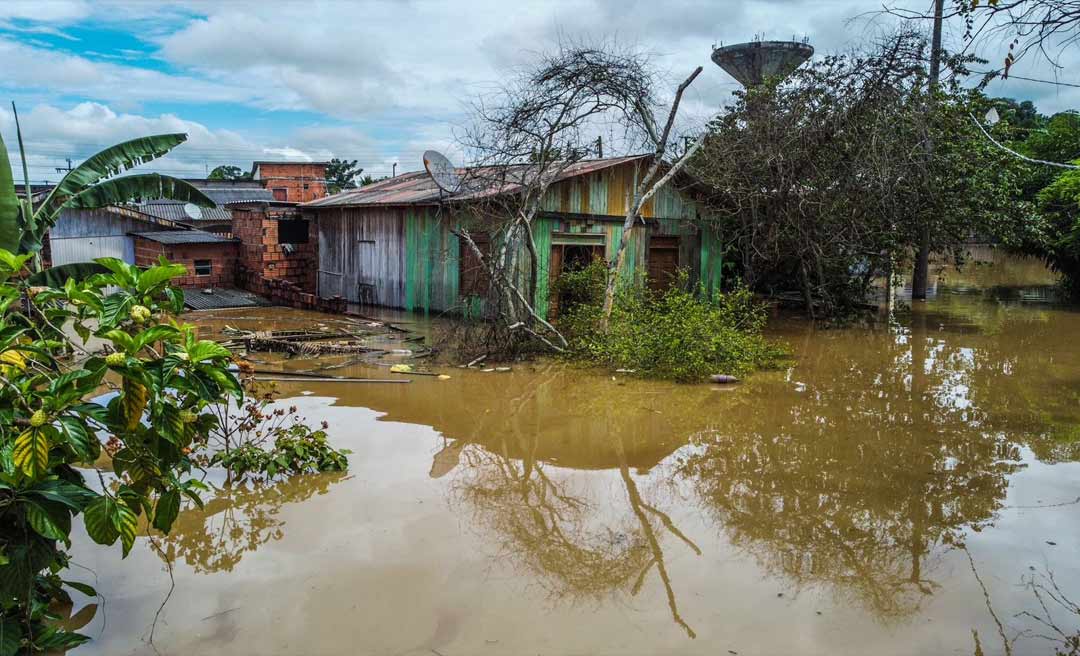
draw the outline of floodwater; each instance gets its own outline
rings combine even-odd
[[[409,384],[286,383],[280,389],[311,421],[328,420],[333,443],[352,450],[348,474],[301,477],[269,485],[222,490],[202,509],[186,509],[162,547],[174,563],[175,587],[148,644],[153,619],[171,584],[164,562],[143,537],[127,560],[76,537],[74,579],[95,583],[106,602],[85,630],[94,637],[84,654],[512,654],[1054,654],[1057,638],[1079,632],[1080,566],[1080,313],[1045,302],[1051,277],[1037,264],[996,257],[994,262],[941,273],[933,300],[908,310],[903,302],[876,326],[816,331],[799,321],[777,320],[771,330],[791,345],[796,362],[787,370],[761,373],[732,388],[647,382],[548,364],[517,366],[507,374],[444,368],[451,380],[415,376]],[[241,310],[232,315],[191,316],[211,333],[225,323],[291,328],[309,318],[296,312]],[[333,373],[386,377],[387,369],[351,364]],[[312,360],[290,360],[283,368],[312,368]]]

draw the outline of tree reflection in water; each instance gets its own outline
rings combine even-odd
[[[661,537],[666,532],[674,535],[700,556],[700,549],[676,527],[668,515],[644,500],[629,468],[647,469],[655,463],[656,451],[636,433],[625,439],[614,404],[598,393],[574,408],[584,420],[577,440],[552,439],[528,420],[537,401],[558,379],[549,375],[538,380],[536,385],[512,399],[505,411],[480,422],[474,442],[451,440],[434,457],[430,475],[439,478],[457,469],[451,489],[454,499],[471,507],[477,524],[487,527],[496,535],[503,555],[531,573],[554,597],[565,600],[596,599],[618,592],[635,596],[641,591],[650,572],[655,570],[664,588],[673,620],[692,638],[697,636],[679,613],[675,595],[665,563]],[[588,462],[591,467],[619,471],[627,507],[588,502],[583,491],[570,490],[567,481],[548,474],[549,463],[538,457],[539,452],[556,461]],[[627,439],[634,440],[636,451],[628,456]],[[619,519],[605,522],[613,513]]]
[[[886,622],[911,615],[937,586],[931,572],[933,561],[967,530],[979,530],[991,522],[1005,497],[1009,475],[1020,466],[1020,444],[1008,433],[992,429],[991,408],[976,406],[970,393],[986,381],[977,381],[981,354],[958,340],[942,340],[929,333],[926,315],[914,315],[910,329],[895,327],[893,333],[866,336],[860,345],[813,336],[826,345],[799,350],[805,355],[793,373],[814,376],[807,383],[792,384],[777,397],[738,409],[722,431],[700,433],[692,440],[696,446],[680,456],[677,473],[691,483],[702,503],[734,543],[755,556],[763,568],[790,581],[796,589],[825,584],[841,595],[850,595]]]
[[[655,570],[665,590],[672,618],[692,638],[697,635],[679,614],[676,598],[665,563],[661,539],[664,530],[682,540],[698,556],[701,550],[678,529],[667,514],[645,502],[631,473],[619,438],[615,436],[616,450],[623,455],[618,466],[630,513],[614,524],[606,524],[593,515],[598,514],[598,506],[561,488],[561,484],[547,474],[545,463],[528,459],[516,460],[509,457],[507,448],[499,454],[476,444],[465,445],[460,453],[466,464],[454,486],[456,497],[472,507],[477,522],[489,528],[499,537],[502,553],[529,571],[557,598],[573,600],[585,598],[598,599],[618,591],[635,596],[640,592],[650,571]],[[533,446],[541,439],[534,433]]]
[[[180,513],[169,535],[161,537],[163,555],[172,563],[181,557],[196,573],[231,572],[247,552],[253,552],[268,542],[281,539],[284,535],[285,522],[278,516],[283,505],[302,502],[316,495],[326,494],[331,485],[346,479],[345,472],[330,473],[300,475],[278,481],[212,486],[212,498],[201,508],[191,507]]]

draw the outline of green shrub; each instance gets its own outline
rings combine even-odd
[[[707,294],[703,288],[690,286],[684,272],[668,290],[658,293],[639,285],[624,285],[618,291],[607,331],[600,330],[601,308],[606,269],[600,263],[560,277],[560,284],[577,290],[576,297],[584,301],[564,308],[558,324],[567,335],[571,345],[571,357],[607,367],[634,370],[638,375],[687,382],[700,381],[712,374],[745,375],[754,369],[775,366],[785,358],[785,350],[765,338],[762,333],[767,318],[764,305],[754,301],[751,291],[741,287],[727,293]]]

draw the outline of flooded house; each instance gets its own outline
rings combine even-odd
[[[461,311],[486,293],[481,267],[458,233],[460,226],[474,220],[480,201],[492,195],[487,191],[447,195],[426,171],[417,171],[300,205],[318,239],[317,295],[324,298],[340,296],[353,303],[427,312]],[[611,259],[617,250],[635,184],[651,161],[647,155],[578,161],[562,171],[548,189],[532,228],[540,271],[534,305],[544,317],[553,310],[552,284],[563,271],[598,258]],[[646,203],[642,212],[643,227],[634,230],[627,257],[628,271],[657,287],[669,284],[680,268],[711,289],[719,285],[722,261],[718,236],[697,227],[707,222],[707,208],[670,183]],[[475,169],[457,169],[461,179],[477,178]],[[491,244],[481,236],[476,239],[482,253]]]

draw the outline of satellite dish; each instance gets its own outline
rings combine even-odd
[[[433,150],[428,150],[423,153],[423,162],[425,169],[438,187],[449,194],[455,194],[460,189],[460,180],[453,165],[443,154]]]
[[[996,108],[991,107],[985,115],[985,122],[991,126],[996,125],[1000,121],[1000,117],[996,109]]]
[[[183,208],[185,215],[194,220],[199,220],[203,218],[202,209],[198,206],[190,202],[184,204]]]

